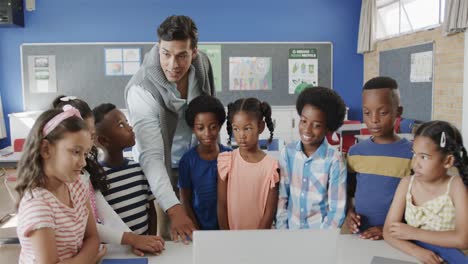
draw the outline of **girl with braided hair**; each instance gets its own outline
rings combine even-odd
[[[450,263],[468,263],[468,259],[461,250],[468,248],[468,159],[460,132],[450,123],[443,121],[432,121],[423,124],[417,129],[414,140],[412,165],[413,175],[402,179],[396,192],[384,225],[384,237],[386,241],[396,248],[415,257],[423,263],[440,263],[444,261]],[[453,166],[457,168],[459,176],[450,175],[449,170]]]
[[[271,229],[274,217],[278,198],[278,184],[279,180],[278,161],[261,150],[258,143],[260,135],[267,125],[270,132],[270,143],[273,136],[274,127],[271,117],[271,109],[270,105],[255,98],[244,98],[228,104],[227,129],[230,139],[233,135],[239,147],[234,151],[220,153],[218,157],[218,221],[221,229]]]

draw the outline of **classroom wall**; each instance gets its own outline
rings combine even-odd
[[[431,30],[419,32],[377,42],[375,51],[364,54],[364,81],[379,75],[379,52],[384,50],[400,48],[434,41],[434,59],[433,107],[433,119],[445,120],[452,123],[460,129],[462,124],[463,104],[464,59],[465,33],[460,33],[449,36],[444,36],[440,27]]]
[[[25,28],[0,28],[0,93],[3,99],[4,114],[23,111],[20,63],[20,47],[21,43],[82,42],[141,42],[156,41],[156,28],[165,17],[174,14],[182,14],[191,16],[197,24],[199,29],[200,41],[208,42],[235,41],[251,42],[272,41],[331,41],[334,47],[333,76],[334,88],[342,95],[351,109],[350,118],[361,118],[361,102],[359,90],[362,85],[363,61],[362,56],[356,53],[361,0],[300,0],[280,1],[258,0],[217,1],[199,0],[195,1],[173,0],[169,1],[153,0],[130,1],[126,0],[78,0],[72,1],[54,0],[36,1],[36,10],[32,12],[25,12]],[[9,139],[0,141],[0,147],[9,144]]]
[[[468,56],[464,56],[464,74],[463,95],[463,103],[462,132],[462,137],[465,139],[464,144],[467,145],[468,135]],[[464,54],[468,54],[468,31],[465,31],[464,36],[465,34],[465,37]]]

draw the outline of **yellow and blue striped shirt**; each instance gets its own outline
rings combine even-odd
[[[378,144],[369,139],[351,147],[348,156],[348,171],[356,173],[355,210],[361,216],[362,222],[360,227],[362,231],[370,227],[377,226],[383,226],[395,192],[401,178],[410,175],[411,170],[412,148],[412,143],[405,139],[401,139],[396,142],[388,144]]]

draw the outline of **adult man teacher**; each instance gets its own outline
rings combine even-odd
[[[158,234],[167,240],[169,236],[168,220],[170,220],[170,234],[173,240],[187,242],[187,238],[192,236],[192,232],[195,228],[176,196],[177,188],[177,170],[179,161],[183,154],[196,143],[191,130],[185,122],[184,113],[188,103],[194,98],[202,94],[214,94],[215,89],[210,61],[205,54],[197,50],[198,36],[198,30],[192,19],[186,16],[170,16],[164,20],[157,30],[159,42],[147,53],[139,70],[128,83],[125,92],[125,97],[130,119],[136,136],[136,146],[133,151],[141,166],[159,205],[157,210],[158,226]]]

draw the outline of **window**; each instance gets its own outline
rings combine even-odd
[[[382,39],[420,30],[435,27],[441,24],[443,20],[445,5],[445,0],[376,0],[377,12],[377,26],[376,39]]]

